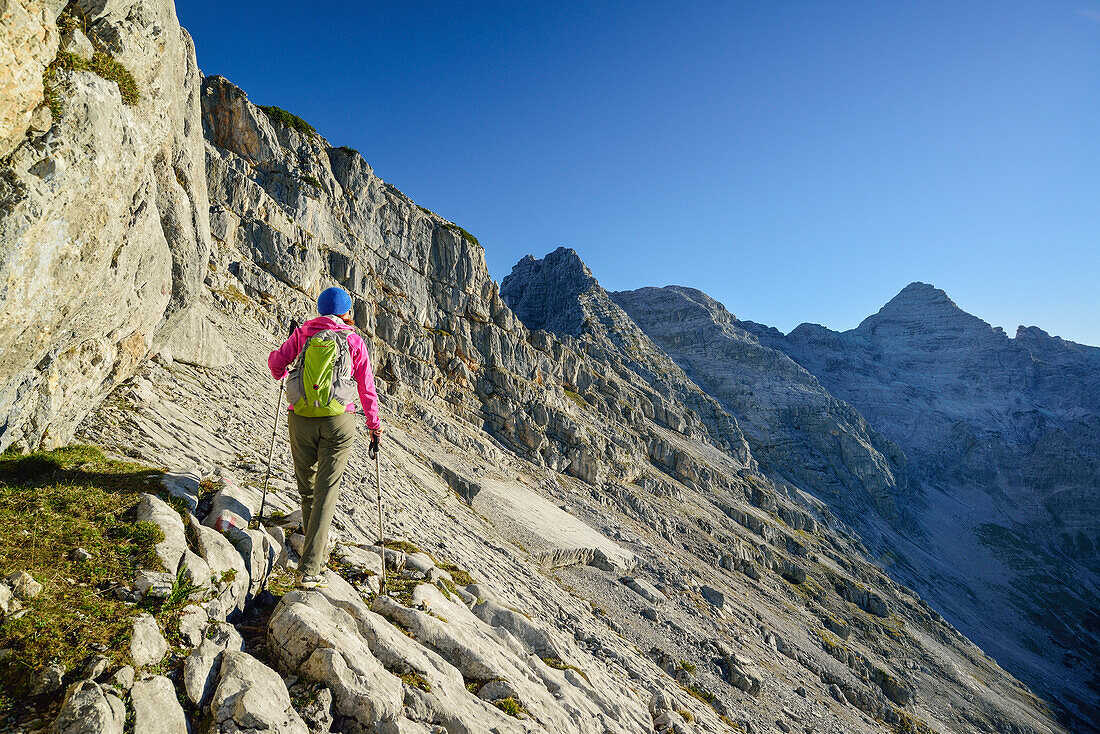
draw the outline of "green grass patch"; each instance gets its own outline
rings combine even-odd
[[[336,149],[348,155],[354,154],[362,157],[360,152],[356,149],[348,146],[340,146]]]
[[[586,682],[590,682],[586,673],[576,666],[569,664],[558,658],[551,657],[543,658],[543,662],[550,667],[559,670],[572,670],[579,674]]]
[[[272,121],[295,130],[300,133],[310,137],[317,135],[317,133],[313,126],[300,117],[276,106],[266,106],[260,105],[259,107]]]
[[[316,177],[312,175],[307,174],[300,177],[302,181],[318,190],[323,190],[322,184]]]
[[[282,567],[276,567],[268,576],[266,588],[275,596],[280,598],[291,591],[296,586],[296,579],[294,573]]]
[[[690,724],[694,722],[694,715],[689,711],[685,709],[676,709],[676,713],[678,713],[686,722]]]
[[[585,399],[579,394],[573,391],[564,388],[564,394],[579,407],[583,409],[588,409],[589,405]]]
[[[0,647],[12,650],[0,672],[0,695],[14,700],[25,696],[31,674],[53,660],[72,670],[102,645],[115,664],[126,662],[134,608],[114,598],[111,587],[132,582],[136,569],[161,567],[152,547],[164,537],[155,523],[134,523],[133,511],[142,493],[157,488],[162,471],[142,465],[108,459],[96,447],[76,445],[47,452],[38,452],[23,456],[8,451],[0,456],[0,567],[6,571],[27,570],[43,587],[42,593],[26,604],[27,614],[0,627]],[[158,617],[175,611],[182,589],[170,603],[159,602]],[[78,546],[90,551],[91,559],[73,562],[68,554]]]
[[[676,669],[685,671],[691,674],[695,673],[697,669],[695,665],[691,662],[685,659],[680,659],[676,665]]]
[[[54,119],[59,119],[61,115],[61,97],[53,83],[56,72],[60,70],[90,71],[105,79],[116,83],[124,103],[130,106],[136,106],[140,100],[140,93],[135,79],[122,63],[100,51],[96,51],[90,61],[70,52],[59,52],[56,58],[48,65],[43,74],[44,97]]]
[[[410,578],[391,572],[387,572],[386,581],[386,593],[392,598],[407,607],[411,606],[413,602],[412,597],[412,593],[416,586],[424,582],[423,580]]]
[[[688,694],[712,707],[715,699],[715,695],[709,691],[704,689],[693,683],[686,686],[681,686]]]
[[[412,687],[417,688],[426,692],[431,692],[431,686],[424,676],[417,672],[413,672],[403,673],[398,676],[403,682]]]
[[[451,562],[438,563],[439,568],[449,573],[455,584],[462,586],[466,586],[475,583],[474,579],[468,572]]]
[[[444,225],[447,229],[460,235],[468,241],[476,246],[480,246],[478,239],[465,229],[452,223],[448,223]]]
[[[417,546],[409,541],[401,540],[396,541],[389,541],[385,543],[385,548],[388,550],[395,550],[408,554],[424,552]]]
[[[508,697],[493,702],[493,705],[508,715],[518,718],[522,715],[528,715],[528,710],[513,697]]]

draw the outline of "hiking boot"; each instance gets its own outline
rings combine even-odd
[[[322,575],[300,575],[297,580],[296,587],[304,589],[322,589],[328,587],[328,582],[326,576]]]

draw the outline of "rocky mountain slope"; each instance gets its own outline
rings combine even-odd
[[[640,326],[746,426],[754,455],[776,476],[794,476],[860,530],[861,537],[887,562],[891,576],[912,586],[1008,667],[1085,720],[1096,720],[1098,688],[1096,618],[1099,609],[1096,555],[1100,466],[1097,350],[1021,327],[1014,340],[960,309],[941,291],[916,282],[853,331],[840,334],[806,323],[785,336],[774,329],[735,319],[724,307],[698,291],[674,286],[611,294]],[[869,498],[839,493],[851,448],[885,444],[886,470],[869,475],[889,491],[887,507],[876,499],[877,516],[858,516]],[[888,479],[902,475],[896,467],[908,467],[908,489],[900,492]],[[828,470],[810,474],[812,456],[822,456]],[[821,425],[839,407],[850,420]],[[801,442],[799,451],[784,450],[791,440]],[[806,427],[803,410],[817,422]]]
[[[58,121],[20,130],[3,175],[4,314],[15,314],[4,355],[1,446],[27,450],[78,439],[169,469],[162,491],[150,486],[126,521],[159,527],[156,563],[98,590],[133,603],[186,589],[187,604],[173,621],[133,614],[131,641],[116,655],[33,671],[36,696],[7,704],[4,725],[14,730],[61,732],[144,730],[222,732],[846,732],[929,731],[1065,732],[1046,705],[908,589],[885,576],[844,521],[804,488],[761,471],[737,419],[638,329],[570,253],[560,253],[558,267],[578,284],[582,328],[572,333],[531,330],[503,299],[540,283],[538,268],[500,288],[489,277],[482,249],[465,231],[378,179],[358,151],[330,146],[307,122],[276,108],[259,108],[224,77],[199,78],[188,40],[167,0],[126,0],[104,6],[84,2],[37,13],[62,22],[65,53],[106,54],[132,72],[139,97],[130,106],[118,84],[68,57],[47,74]],[[355,452],[336,524],[339,542],[325,592],[288,591],[276,582],[296,561],[289,451],[277,441],[269,522],[252,529],[277,394],[264,363],[292,317],[306,317],[319,290],[335,283],[348,289],[376,365],[387,432],[381,466],[389,552],[378,548],[371,469],[362,446]],[[6,607],[0,635],[35,624],[40,612],[16,574],[27,608]],[[46,600],[72,579],[53,571],[36,580]],[[32,76],[46,63],[40,50],[16,54]]]
[[[922,490],[912,503],[920,531],[897,551],[900,574],[1006,665],[1027,676],[1087,719],[1100,720],[1100,515],[1095,509],[1100,501],[1100,349],[1062,340],[1034,327],[1019,327],[1014,338],[958,308],[943,291],[915,282],[851,332],[838,333],[806,323],[784,337],[773,330],[755,329],[761,341],[784,351],[818,377],[832,393],[854,405],[880,431],[897,441],[909,458],[913,480]],[[949,584],[931,582],[938,576],[950,578]]]

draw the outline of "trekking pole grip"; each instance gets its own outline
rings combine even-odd
[[[368,450],[369,456],[371,460],[375,460],[378,455],[380,443],[380,437],[372,434],[372,435]]]

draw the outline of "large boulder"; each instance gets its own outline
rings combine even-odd
[[[268,628],[272,651],[279,662],[286,670],[323,683],[333,691],[336,711],[341,715],[352,717],[364,726],[394,719],[401,713],[403,696],[400,680],[388,672],[375,656],[359,632],[356,619],[345,610],[333,605],[325,595],[313,592],[294,591],[285,596],[271,617]]]
[[[307,726],[292,706],[290,696],[282,679],[277,673],[246,653],[238,651],[228,651],[222,656],[218,685],[210,706],[214,722],[214,732],[228,734],[244,734],[248,732],[261,731],[267,734],[309,734]]]
[[[192,704],[199,707],[203,706],[209,701],[215,690],[215,684],[223,655],[227,651],[242,651],[244,647],[243,638],[231,624],[215,622],[210,625],[198,646],[188,657],[184,663],[183,678],[185,694]]]
[[[109,690],[90,680],[82,680],[72,685],[67,692],[58,717],[52,725],[51,734],[122,734],[126,716],[125,704]]]
[[[215,588],[215,596],[206,606],[211,618],[224,620],[243,610],[247,601],[250,582],[248,569],[242,556],[229,540],[218,531],[200,524],[193,515],[188,515],[189,530],[193,535],[198,552],[208,565]]]
[[[160,527],[164,535],[164,540],[156,544],[155,549],[156,554],[163,564],[166,572],[174,575],[184,554],[188,550],[183,522],[178,512],[162,500],[150,494],[143,494],[136,508],[137,520],[153,522]]]
[[[154,665],[160,662],[168,651],[168,644],[163,636],[155,619],[149,613],[142,613],[135,618],[130,646],[131,657],[136,668]]]
[[[187,721],[171,680],[162,676],[155,676],[147,679],[136,681],[130,690],[131,702],[134,714],[134,731],[144,734],[188,734]]]

